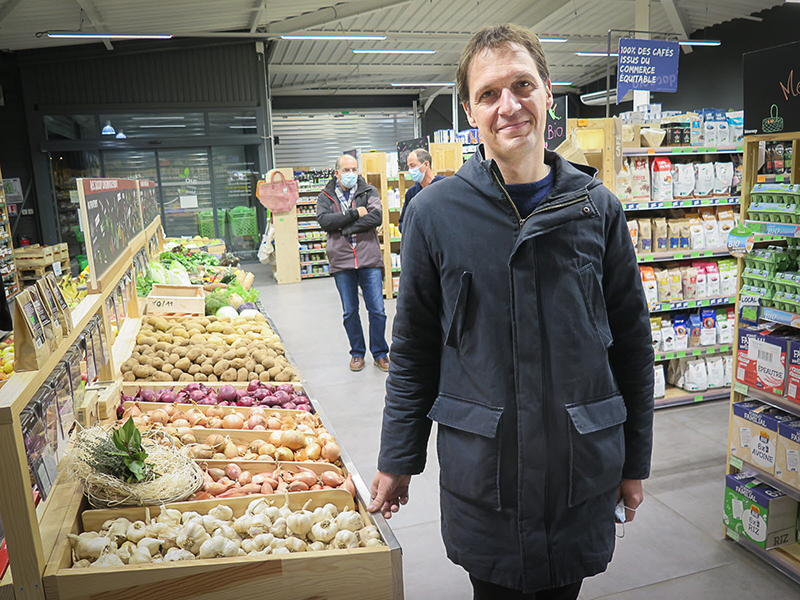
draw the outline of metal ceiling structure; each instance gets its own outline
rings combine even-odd
[[[573,91],[605,74],[606,58],[576,56],[577,51],[605,52],[607,32],[611,29],[634,29],[635,0],[507,0],[500,2],[485,0],[357,0],[334,3],[309,0],[280,1],[274,0],[137,0],[0,0],[0,50],[19,50],[98,42],[94,40],[67,40],[36,36],[37,32],[66,29],[110,33],[169,33],[176,37],[261,39],[274,41],[270,59],[270,82],[273,95],[407,94],[418,90],[429,96],[433,88],[392,88],[391,82],[453,82],[460,50],[472,32],[486,25],[509,21],[528,26],[542,37],[566,38],[567,42],[545,44],[553,81],[570,82],[555,91]],[[703,28],[738,18],[759,20],[753,14],[784,3],[780,0],[650,0],[650,31],[673,31],[689,36]],[[289,41],[280,39],[280,34],[385,35],[384,41]],[[355,54],[352,49],[433,50],[434,54]],[[106,48],[113,52],[115,40],[105,40]]]

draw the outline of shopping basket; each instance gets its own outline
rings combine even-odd
[[[209,211],[202,211],[197,214],[198,230],[200,236],[208,238],[216,238],[217,236],[215,229],[214,214],[210,209]],[[224,226],[226,215],[225,209],[218,209],[218,222],[220,222],[220,236],[224,236]]]
[[[233,236],[255,236],[259,234],[255,207],[249,207],[239,206],[228,210],[228,217],[230,228],[230,234]]]

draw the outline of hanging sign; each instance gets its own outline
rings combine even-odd
[[[567,131],[567,96],[560,96],[553,99],[553,106],[548,110],[546,122],[545,138],[546,148],[551,151],[555,151],[566,139]]]
[[[749,254],[753,249],[755,241],[755,234],[745,225],[741,223],[730,231],[726,242],[727,248],[730,254],[737,258],[743,258]]]
[[[617,104],[619,104],[627,92],[631,90],[663,92],[676,92],[678,80],[679,42],[622,38],[619,41],[617,77]]]
[[[793,43],[743,54],[743,67],[744,135],[771,134],[785,132],[792,132],[800,130],[800,42]]]

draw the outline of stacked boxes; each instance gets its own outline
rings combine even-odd
[[[775,476],[782,481],[793,487],[800,489],[800,420],[784,422],[779,424],[776,453]]]
[[[792,344],[800,344],[800,340],[795,329],[774,324],[766,327],[748,327],[739,329],[739,341],[737,353],[737,365],[736,380],[747,385],[778,395],[783,396],[786,391],[787,369],[788,358],[791,354]]]
[[[777,409],[767,406],[755,401],[746,401],[733,404],[733,417],[731,418],[729,435],[731,455],[759,468],[770,474],[774,474],[778,442],[778,430],[780,424],[794,421],[795,417],[788,415]]]
[[[777,490],[755,479],[754,475],[746,472],[726,476],[724,512],[724,522],[728,528],[746,537],[753,543],[765,550],[794,543],[797,539],[797,523],[798,507],[796,501]]]

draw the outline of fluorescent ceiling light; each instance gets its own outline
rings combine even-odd
[[[566,38],[539,38],[540,43],[564,43],[568,41]]]
[[[130,120],[173,120],[177,119],[180,120],[184,120],[186,116],[132,116]]]
[[[116,139],[126,139],[127,137],[123,132],[121,129],[116,135]]]
[[[717,40],[679,40],[678,43],[683,46],[721,46],[721,41]]]
[[[229,125],[229,128],[236,129],[249,129],[253,128],[254,129],[258,127],[255,125]]]
[[[609,54],[606,52],[581,51],[580,51],[574,53],[578,56],[589,57],[607,57],[609,56],[614,57],[618,57],[618,53],[613,53]]]
[[[347,35],[282,35],[280,39],[289,40],[325,40],[362,41],[382,41],[386,39],[386,36],[369,36]]]
[[[436,50],[406,50],[384,49],[353,49],[352,52],[358,54],[425,54],[423,55],[435,54]]]
[[[551,85],[554,86],[568,86],[572,85],[572,82],[551,82]]]
[[[102,129],[102,135],[115,135],[116,132],[112,125],[110,121],[106,121],[105,125]]]
[[[456,84],[453,82],[414,82],[410,83],[402,82],[393,82],[390,86],[397,87],[452,87]]]
[[[47,31],[45,32],[49,38],[60,39],[89,38],[87,39],[172,39],[172,34],[127,34],[113,33],[91,32],[69,31]]]
[[[163,124],[161,125],[144,125],[138,126],[141,128],[184,128],[188,127],[184,124]]]
[[[256,116],[235,116],[232,118],[237,119],[256,119]]]

